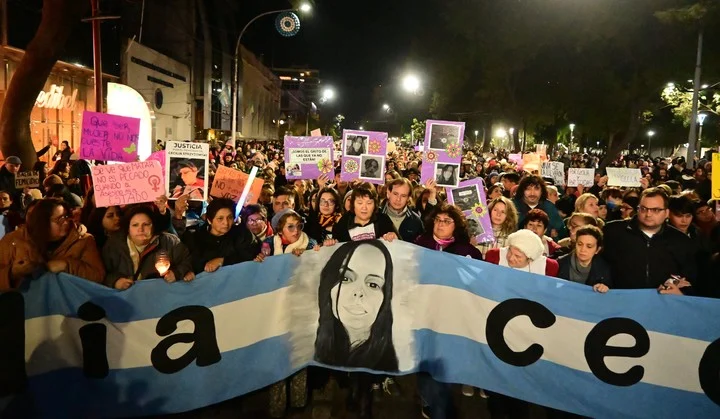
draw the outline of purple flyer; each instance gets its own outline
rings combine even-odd
[[[434,178],[438,186],[449,188],[458,188],[461,158],[465,127],[465,122],[427,120],[425,139],[423,149],[423,161],[421,171],[421,181],[424,185],[429,178]]]
[[[343,135],[342,150],[343,156],[342,160],[341,179],[344,181],[351,181],[357,179],[375,184],[384,184],[385,162],[387,154],[387,146],[388,134],[383,132],[344,130]]]
[[[488,209],[486,198],[484,183],[481,177],[461,182],[458,187],[450,190],[448,194],[448,201],[462,210],[466,217],[469,225],[470,236],[475,237],[478,243],[493,241],[494,237],[490,216]]]
[[[285,136],[284,140],[286,177],[288,180],[305,179],[316,179],[322,174],[326,174],[331,180],[334,176],[334,161],[333,156],[334,142],[332,136],[308,137],[301,137]]]

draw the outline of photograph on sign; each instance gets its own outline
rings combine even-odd
[[[438,185],[450,187],[457,187],[459,179],[459,167],[461,162],[465,128],[465,122],[427,120],[424,143],[422,147],[423,159],[421,169],[421,183],[425,184],[429,179],[436,179]],[[444,168],[448,173],[442,173]]]
[[[331,179],[334,175],[334,142],[333,137],[329,136],[319,137],[303,137],[285,136],[284,140],[285,152],[284,150],[287,180],[306,179],[316,179],[322,174],[328,175]]]
[[[383,181],[383,168],[385,165],[385,160],[384,156],[366,155],[361,155],[361,167],[360,180],[366,180]]]
[[[457,187],[459,182],[459,175],[460,165],[451,163],[435,163],[435,179],[438,186],[453,187]]]
[[[369,136],[365,135],[346,135],[345,138],[345,143],[344,156],[360,156],[367,153],[368,147]]]
[[[138,145],[141,119],[88,111],[83,111],[82,121],[81,143],[79,153],[80,159],[122,162],[133,162],[138,160]]]
[[[444,151],[450,143],[459,143],[461,127],[457,125],[450,125],[439,123],[430,124],[430,133],[429,131],[430,141],[428,149],[439,151]]]
[[[176,199],[184,195],[189,195],[190,200],[200,201],[207,200],[209,186],[207,183],[209,148],[209,144],[205,143],[183,142],[168,141],[166,144],[166,185],[169,192],[168,197],[171,199]]]
[[[342,148],[345,152],[343,155],[341,165],[341,180],[350,182],[358,179],[375,184],[384,184],[385,162],[388,144],[388,133],[381,132],[345,130],[343,133]],[[360,150],[361,154],[356,154]]]
[[[128,205],[138,203],[152,202],[166,193],[162,180],[162,171],[159,161],[146,161],[121,164],[107,165],[98,165],[91,168],[91,173],[94,187],[96,206],[101,207]]]

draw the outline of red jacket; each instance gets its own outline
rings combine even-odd
[[[551,277],[557,277],[559,266],[557,261],[552,259],[546,258],[545,275]],[[498,248],[488,250],[485,256],[485,261],[491,263],[498,265],[500,264],[500,249]]]

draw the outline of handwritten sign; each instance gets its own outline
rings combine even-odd
[[[712,195],[712,199],[716,200],[720,199],[720,153],[712,153],[712,174],[711,181]]]
[[[39,181],[39,171],[24,171],[22,172],[18,172],[15,177],[15,186],[17,189],[30,188],[36,188],[40,186]]]
[[[94,184],[96,207],[105,207],[117,205],[124,205],[154,201],[158,197],[166,193],[162,180],[163,174],[159,161],[146,161],[112,165],[103,165],[92,167],[91,171]]]
[[[536,153],[527,153],[522,156],[523,159],[523,163],[522,167],[524,171],[531,172],[540,171],[542,162],[540,156]]]
[[[140,119],[95,112],[83,111],[81,142],[79,157],[86,160],[96,160],[126,162],[132,162],[137,161],[138,151],[137,151],[140,127]]]
[[[213,183],[211,188],[210,195],[217,198],[228,198],[237,203],[241,196],[249,177],[246,173],[224,166],[219,166],[216,171]],[[255,178],[253,182],[244,205],[252,204],[256,204],[261,193],[264,180]]]
[[[594,169],[590,168],[569,168],[568,173],[568,177],[567,186],[571,187],[575,187],[581,185],[588,187],[592,187],[594,184]]]
[[[549,177],[553,179],[555,185],[565,185],[564,164],[561,162],[548,161],[542,163],[542,176]]]
[[[607,169],[608,182],[608,186],[631,187],[641,187],[640,179],[642,178],[641,170],[632,168],[612,168],[608,167]]]

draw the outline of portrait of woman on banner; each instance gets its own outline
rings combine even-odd
[[[398,371],[398,358],[394,347],[392,334],[393,318],[391,307],[393,291],[393,263],[390,253],[383,243],[378,240],[347,242],[335,252],[321,271],[318,293],[319,323],[315,344],[315,361],[329,365],[371,369],[379,371]]]

